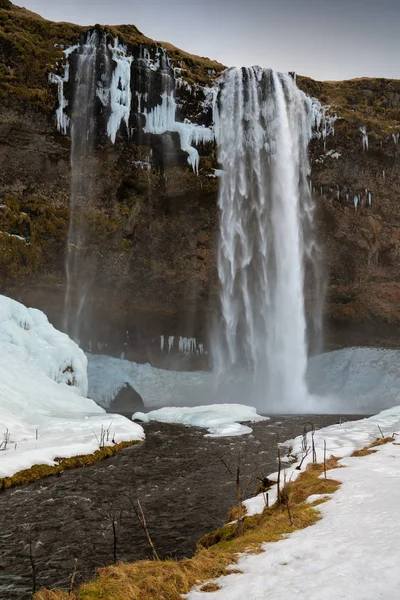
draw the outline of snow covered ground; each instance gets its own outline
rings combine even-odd
[[[98,439],[102,429],[110,429],[109,444],[113,438],[117,442],[142,439],[144,435],[142,427],[118,415],[109,415],[92,400],[87,398],[87,361],[84,354],[74,342],[51,326],[44,314],[37,310],[30,309],[4,296],[0,296],[0,477],[9,476],[22,469],[28,468],[36,464],[53,464],[54,457],[67,457],[94,452],[99,446]]]
[[[299,402],[298,412],[318,413],[357,414],[371,414],[398,404],[400,400],[400,350],[391,350],[375,348],[346,348],[312,358],[309,362],[308,378],[310,397],[306,407]],[[165,406],[174,406],[185,407],[228,402],[251,405],[252,399],[251,388],[242,376],[235,381],[218,386],[216,379],[212,372],[189,372],[165,370],[103,355],[88,355],[89,396],[95,399],[102,407],[108,407],[119,391],[127,384],[137,391],[142,398],[146,408],[153,409]],[[267,402],[265,408],[257,407],[259,413],[270,413]]]
[[[243,422],[255,422],[267,419],[267,417],[258,416],[255,408],[234,404],[220,404],[207,406],[175,408],[177,407],[167,407],[144,414],[142,413],[135,413],[132,418],[146,422],[151,421],[156,421],[168,423],[177,423],[209,429],[205,437],[214,437],[237,436],[251,433],[252,429],[246,425],[242,425]]]
[[[258,555],[242,555],[235,568],[243,572],[214,580],[220,587],[220,591],[204,593],[197,589],[185,596],[189,600],[240,600],[247,598],[262,600],[269,598],[276,600],[331,600],[336,597],[345,600],[398,600],[400,592],[399,550],[400,522],[397,511],[400,501],[400,445],[390,443],[376,448],[376,453],[360,458],[348,457],[353,450],[364,446],[380,436],[380,428],[384,435],[400,434],[400,407],[395,407],[371,418],[326,428],[315,433],[318,461],[323,460],[323,440],[327,441],[328,455],[344,456],[341,462],[347,468],[334,470],[334,478],[341,481],[342,485],[329,501],[319,506],[323,518],[311,527],[294,533],[279,542],[262,546],[265,552]],[[302,454],[302,437],[290,441],[294,453]],[[292,466],[286,475],[287,480],[297,473]],[[250,514],[262,511],[263,501],[259,505],[260,510],[249,510]],[[256,509],[255,501],[251,500],[248,508]],[[305,463],[311,461],[311,456],[307,456]]]

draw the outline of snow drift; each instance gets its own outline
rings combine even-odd
[[[92,452],[99,448],[98,438],[102,427],[110,430],[110,439],[114,436],[116,442],[142,439],[144,435],[141,427],[118,415],[108,415],[92,400],[85,397],[87,392],[87,359],[77,345],[64,334],[54,329],[42,312],[28,308],[4,296],[0,296],[0,445],[0,477],[9,476],[22,469],[28,468],[35,464],[54,464],[54,457],[68,457]]]

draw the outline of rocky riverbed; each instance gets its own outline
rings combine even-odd
[[[235,486],[220,459],[235,467],[240,453],[244,477],[254,472],[261,476],[276,470],[276,444],[301,434],[305,425],[312,423],[318,428],[338,422],[340,416],[314,416],[277,417],[253,425],[253,434],[244,437],[216,439],[204,437],[204,431],[183,426],[151,423],[145,425],[146,443],[126,450],[115,457],[94,466],[66,472],[59,476],[0,493],[0,599],[21,600],[31,598],[33,581],[29,550],[30,538],[36,573],[36,587],[68,587],[74,561],[78,559],[77,582],[94,576],[96,568],[114,562],[114,546],[111,520],[114,515],[118,524],[116,555],[118,560],[131,561],[150,557],[149,547],[129,501],[140,499],[155,546],[162,557],[179,558],[192,555],[199,537],[222,525],[235,501]],[[357,418],[346,416],[347,421]],[[254,492],[256,481],[249,494]]]

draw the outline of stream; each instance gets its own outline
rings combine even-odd
[[[68,588],[74,561],[78,558],[77,583],[94,577],[96,568],[112,563],[115,558],[111,520],[114,513],[118,522],[117,560],[132,561],[151,557],[148,544],[129,500],[140,500],[154,544],[160,556],[178,558],[191,556],[200,537],[225,523],[229,509],[235,504],[235,485],[221,460],[221,456],[231,468],[236,468],[239,453],[244,477],[254,472],[261,476],[277,470],[276,444],[301,434],[305,425],[312,423],[318,428],[339,422],[339,415],[309,416],[275,416],[268,421],[252,424],[253,433],[247,436],[228,438],[206,438],[204,430],[178,425],[151,423],[145,424],[146,440],[143,444],[134,446],[103,462],[0,493],[0,600],[24,600],[32,597],[32,572],[29,555],[29,541],[31,537],[37,576],[36,590],[43,586]],[[253,495],[257,481],[247,494]],[[342,421],[361,417],[346,416]]]

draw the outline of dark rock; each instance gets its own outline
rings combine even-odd
[[[141,397],[130,385],[126,383],[124,387],[120,390],[110,406],[110,410],[114,412],[126,414],[130,413],[141,412],[145,412],[145,409],[143,401]]]

